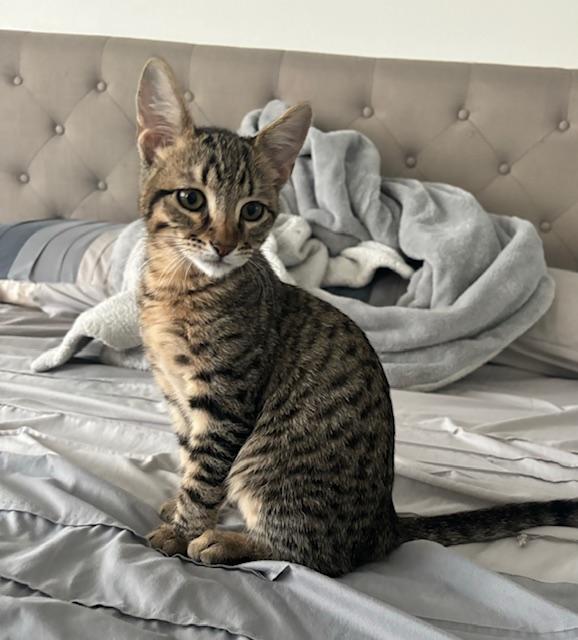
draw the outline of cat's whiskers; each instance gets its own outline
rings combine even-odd
[[[185,268],[184,282],[187,282],[190,275],[195,266],[193,261],[185,254],[194,252],[193,248],[189,242],[179,239],[175,239],[172,244],[172,245],[178,253],[183,259],[185,263],[186,269]]]
[[[173,255],[169,262],[158,276],[160,288],[170,288],[173,284],[175,278],[179,272],[179,267],[186,264],[186,259],[179,251],[174,255]]]
[[[189,281],[188,280],[190,273],[194,266],[194,263],[191,261],[189,261],[189,265],[185,273],[185,281]]]
[[[255,282],[259,287],[261,297],[262,296],[271,291],[272,286],[270,282],[270,277],[263,265],[258,262],[254,261],[250,261],[247,263],[253,271],[255,275]]]

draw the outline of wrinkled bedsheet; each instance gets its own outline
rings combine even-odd
[[[148,547],[143,536],[158,523],[157,508],[177,487],[177,445],[159,395],[148,373],[91,362],[89,354],[52,373],[31,374],[30,361],[56,343],[70,325],[34,310],[0,305],[0,638],[118,638],[129,639],[193,638],[310,639],[329,638],[465,638],[578,638],[578,530],[556,527],[538,528],[517,539],[449,548],[418,540],[404,545],[384,561],[373,563],[337,580],[283,562],[254,562],[235,568],[202,566],[187,559],[166,557]],[[436,513],[515,500],[578,497],[578,382],[541,377],[504,367],[488,366],[438,393],[393,392],[398,425],[395,503],[402,513]],[[225,517],[225,526],[240,526],[233,512]]]

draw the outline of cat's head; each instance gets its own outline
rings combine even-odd
[[[305,139],[312,117],[310,106],[303,103],[292,108],[252,138],[241,137],[227,130],[195,127],[170,67],[162,60],[152,59],[145,66],[141,76],[137,97],[138,146],[142,162],[140,206],[149,234],[156,246],[165,247],[196,266],[203,273],[213,278],[220,278],[245,263],[266,238],[277,215],[279,191],[290,175],[297,155]]]

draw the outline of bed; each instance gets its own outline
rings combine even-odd
[[[103,364],[87,354],[50,373],[32,374],[30,362],[63,337],[72,320],[48,316],[33,308],[3,303],[0,311],[0,636],[9,638],[359,638],[578,638],[578,529],[545,526],[506,540],[446,549],[423,540],[407,543],[388,558],[336,580],[281,562],[255,562],[236,567],[205,567],[184,559],[164,557],[148,547],[143,537],[158,521],[158,506],[177,486],[177,447],[160,395],[147,372]],[[141,66],[150,55],[163,55],[175,68],[197,121],[235,128],[243,114],[277,96],[290,103],[310,98],[320,128],[354,128],[367,134],[380,148],[384,174],[447,182],[471,190],[488,210],[531,219],[541,234],[549,265],[574,276],[578,262],[578,184],[572,177],[578,165],[578,73],[572,71],[340,57],[306,53],[245,50],[104,38],[0,32],[0,223],[49,218],[127,222],[136,218],[137,159],[134,147],[133,93]],[[578,382],[568,369],[533,357],[527,346],[434,393],[393,390],[397,437],[395,502],[399,512],[433,514],[528,499],[575,498],[578,494]],[[240,527],[236,513],[224,513],[224,526]]]

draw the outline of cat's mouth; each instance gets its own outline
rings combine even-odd
[[[212,278],[219,279],[224,277],[234,270],[247,262],[248,257],[240,255],[236,250],[226,255],[222,256],[214,252],[206,251],[202,252],[180,249],[185,258],[204,274]]]
[[[211,254],[207,253],[202,255],[202,259],[208,262],[217,264],[221,263],[230,264],[234,264],[235,260],[233,255],[233,259],[229,259],[232,254],[228,254],[223,256],[216,254]]]

